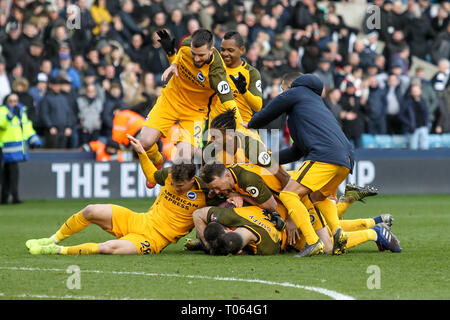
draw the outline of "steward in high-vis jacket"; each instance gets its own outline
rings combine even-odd
[[[29,146],[36,147],[40,146],[41,142],[34,129],[32,124],[27,115],[26,108],[23,104],[19,103],[18,95],[14,93],[8,96],[7,101],[5,105],[0,106],[0,147],[2,155],[2,181],[1,204],[7,203],[9,195],[12,195],[13,203],[20,203],[18,192],[19,168],[18,163],[29,159],[28,150]]]

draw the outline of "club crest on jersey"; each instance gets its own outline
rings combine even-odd
[[[201,71],[197,74],[197,78],[200,82],[204,82],[206,79],[206,78]]]
[[[259,192],[258,188],[257,188],[253,186],[250,186],[246,188],[246,192],[251,196],[255,198],[259,196]]]
[[[186,195],[187,195],[188,199],[192,200],[196,200],[197,199],[197,195],[196,192],[192,191],[188,191]]]

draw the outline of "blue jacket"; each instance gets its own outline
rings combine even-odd
[[[414,107],[414,101],[412,97],[405,98],[405,100],[399,113],[399,119],[404,123],[404,129],[405,133],[413,133],[418,127],[416,124],[416,117]],[[420,107],[424,122],[426,127],[429,120],[428,109],[426,104],[422,97],[420,99]]]
[[[324,86],[319,78],[311,74],[305,74],[299,76],[292,84],[290,89],[282,93],[275,98],[259,112],[254,115],[248,125],[249,128],[260,128],[283,113],[286,113],[288,117],[288,125],[293,144],[292,148],[297,154],[297,160],[304,156],[304,160],[316,161],[340,165],[347,167],[352,171],[354,163],[354,153],[353,148],[343,132],[337,121],[329,109],[324,105],[321,95]]]

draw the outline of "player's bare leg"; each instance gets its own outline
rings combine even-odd
[[[333,247],[333,243],[331,239],[330,233],[327,227],[324,227],[316,231],[317,235],[318,235],[320,240],[323,242],[324,246],[324,252],[328,254],[332,254]]]
[[[110,240],[99,244],[99,253],[102,254],[118,254],[122,255],[131,254],[138,254],[138,253],[135,246],[131,241],[124,239],[118,239],[116,240]]]

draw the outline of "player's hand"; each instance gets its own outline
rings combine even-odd
[[[233,81],[237,88],[240,94],[244,94],[247,90],[247,82],[245,76],[240,72],[239,71],[238,76],[236,79],[234,76],[230,75],[231,80]]]
[[[178,75],[178,68],[176,64],[173,64],[167,68],[162,75],[162,77],[161,78],[163,82],[167,82],[171,74],[174,73],[177,77]]]
[[[128,134],[126,135],[134,149],[138,154],[144,154],[145,152],[145,151],[142,145],[139,140],[132,136]]]
[[[290,216],[288,215],[285,221],[286,225],[286,231],[287,239],[287,243],[292,246],[296,243],[300,236],[297,227]]]
[[[158,40],[157,41],[161,43],[161,45],[169,57],[175,54],[175,38],[173,39],[170,38],[170,36],[167,31],[163,29],[156,32],[160,39]]]

